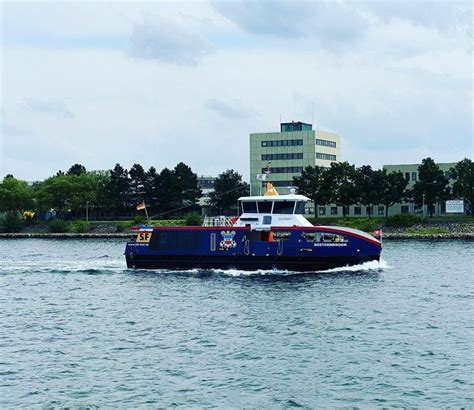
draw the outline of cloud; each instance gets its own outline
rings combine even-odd
[[[444,30],[460,25],[472,24],[472,3],[467,1],[437,1],[415,0],[408,1],[390,0],[378,1],[363,2],[359,4],[385,23],[395,20],[410,22],[416,25]]]
[[[213,1],[212,5],[216,11],[245,31],[254,34],[271,36],[284,39],[296,39],[310,37],[320,41],[320,45],[324,46],[328,43],[338,43],[351,42],[364,32],[366,23],[364,16],[357,11],[351,4],[332,1],[319,1],[315,2],[299,1],[264,1],[260,2],[248,0],[224,2]]]
[[[74,21],[60,19],[67,11],[63,6],[43,8],[44,3],[26,3],[15,16],[9,7],[3,10],[10,25],[2,25],[2,34],[21,36],[49,34],[34,46],[17,40],[2,45],[2,88],[0,110],[6,114],[0,136],[3,171],[31,180],[46,177],[77,162],[91,169],[108,169],[118,162],[128,168],[136,162],[159,169],[184,161],[201,173],[216,174],[230,167],[247,176],[249,169],[249,132],[279,131],[279,119],[311,121],[313,110],[315,127],[332,129],[341,134],[343,159],[360,164],[368,163],[375,167],[392,162],[418,162],[426,153],[443,162],[458,161],[472,145],[472,52],[464,32],[457,29],[457,20],[451,16],[446,23],[423,22],[422,17],[392,13],[383,16],[362,3],[328,2],[313,3],[281,2],[259,4],[242,2],[226,5],[200,3],[150,2],[137,7],[135,3],[86,3],[83,13],[74,14]],[[128,52],[119,47],[97,47],[94,38],[130,38]],[[80,47],[65,40],[89,33],[94,44]],[[55,38],[65,38],[62,47],[50,46]],[[243,15],[242,5],[250,7]],[[216,157],[215,152],[230,153]],[[431,3],[425,3],[428,14]]]
[[[146,60],[151,60],[174,64],[178,65],[191,66],[197,65],[203,57],[212,53],[213,48],[208,41],[196,32],[190,29],[186,29],[179,23],[165,20],[161,19],[146,19],[139,23],[134,24],[128,46],[128,55],[134,58]]]
[[[73,118],[74,116],[71,110],[67,107],[65,103],[57,100],[49,100],[34,98],[25,98],[21,104],[21,108],[30,112],[53,116],[63,118]]]
[[[247,110],[238,103],[226,102],[222,100],[213,98],[206,101],[205,106],[209,109],[226,118],[231,119],[240,119],[247,118],[251,115]]]

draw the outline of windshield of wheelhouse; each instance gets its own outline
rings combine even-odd
[[[305,213],[305,208],[306,202],[304,201],[299,201],[296,203],[295,214],[299,214],[304,215]]]
[[[259,201],[258,203],[257,201],[258,207],[258,211],[259,213],[263,213],[270,214],[271,212],[273,203],[270,201]]]
[[[245,201],[242,203],[243,207],[243,212],[246,213],[257,213],[257,206],[256,202],[250,201]]]
[[[273,214],[293,214],[295,203],[294,201],[275,201],[273,209]]]

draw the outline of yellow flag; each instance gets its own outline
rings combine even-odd
[[[265,191],[264,195],[267,196],[279,195],[278,191],[275,188],[272,184],[273,183],[267,182],[266,187],[266,193]]]

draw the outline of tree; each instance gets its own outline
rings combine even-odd
[[[172,210],[176,209],[180,207],[179,200],[178,189],[175,176],[172,170],[165,168],[159,173],[158,184],[156,189],[160,214],[167,213]]]
[[[159,176],[156,169],[152,165],[145,174],[144,185],[144,200],[146,204],[150,209],[152,213],[156,213],[158,208],[159,194],[158,190],[160,185]]]
[[[31,187],[24,181],[18,180],[11,175],[7,175],[0,184],[0,211],[15,210],[19,210],[31,208],[33,205],[33,196]]]
[[[442,200],[447,197],[447,185],[448,181],[443,172],[436,164],[430,157],[423,159],[421,164],[418,168],[419,179],[415,182],[412,193],[415,204],[421,206],[423,203],[427,205],[430,213],[430,217],[433,217],[434,204]]]
[[[457,163],[455,167],[451,168],[451,177],[455,180],[453,184],[452,190],[454,197],[459,198],[466,200],[469,204],[471,211],[474,204],[474,164],[472,160],[466,158],[461,161]]]
[[[343,217],[346,217],[346,210],[348,206],[359,201],[358,193],[355,184],[356,171],[354,165],[351,165],[347,162],[335,163],[333,162],[328,170],[324,173],[323,192],[327,192],[329,201],[330,202],[343,207]]]
[[[117,217],[123,211],[127,205],[128,207],[127,195],[129,191],[129,182],[128,171],[121,166],[121,165],[117,163],[114,168],[114,169],[110,171],[110,177],[106,187],[107,197],[108,202]]]
[[[140,164],[134,164],[131,168],[129,172],[130,178],[130,200],[131,204],[136,204],[144,200],[145,192],[145,186],[146,182],[145,177],[145,172],[143,168]]]
[[[318,166],[307,166],[302,172],[301,176],[293,177],[293,184],[298,187],[298,193],[309,197],[313,202],[315,206],[315,216],[318,217],[318,205],[326,205],[329,201],[330,194],[327,188],[327,184],[324,183],[324,178],[325,168]]]
[[[367,209],[369,218],[371,217],[374,204],[380,204],[382,199],[383,180],[384,176],[383,172],[379,170],[373,170],[370,165],[365,165],[356,169],[355,180],[356,189],[358,192],[359,200]]]
[[[67,204],[70,210],[77,216],[83,214],[83,210],[90,205],[96,202],[97,190],[97,185],[99,181],[95,174],[86,172],[85,172],[78,175],[72,174],[67,177],[69,180],[70,186],[69,197],[67,200]]]
[[[173,172],[177,189],[177,195],[178,203],[182,206],[187,206],[196,205],[202,193],[198,185],[197,178],[197,174],[193,173],[192,169],[182,161],[175,166]]]
[[[379,203],[385,204],[385,216],[388,217],[388,212],[390,207],[397,203],[402,201],[405,196],[405,192],[408,182],[404,176],[402,172],[398,171],[387,174],[385,169],[381,171],[380,192],[380,198]]]
[[[54,176],[48,178],[35,186],[35,197],[37,201],[38,208],[43,211],[51,209],[54,209],[60,212],[65,210],[71,197],[71,189],[72,189],[70,177],[69,177],[63,173],[59,173]]]
[[[218,175],[218,176],[214,181],[214,190],[209,195],[209,204],[220,211],[218,212],[228,211],[236,206],[238,198],[240,197],[249,195],[249,186],[246,182],[242,181],[242,175],[231,169],[230,169]]]
[[[89,171],[88,174],[93,181],[94,193],[93,198],[89,205],[95,209],[96,218],[99,219],[99,214],[103,214],[107,207],[107,188],[110,182],[110,171]]]
[[[73,175],[78,176],[83,174],[86,173],[86,169],[83,165],[79,164],[75,163],[77,164],[72,165],[68,171],[67,171],[66,175]]]

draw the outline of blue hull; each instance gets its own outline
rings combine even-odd
[[[313,272],[347,266],[357,265],[369,261],[378,261],[380,257],[376,255],[363,257],[321,257],[309,258],[281,257],[271,258],[263,256],[257,257],[242,256],[232,257],[203,257],[199,258],[182,256],[178,257],[147,256],[141,257],[127,258],[127,267],[137,269],[155,269],[178,270],[203,269],[221,269],[225,270],[232,269],[249,271],[264,270],[273,270],[271,269],[305,272]]]
[[[159,227],[140,231],[136,239],[127,243],[125,252],[127,267],[137,269],[209,269],[268,270],[272,269],[311,272],[358,264],[370,261],[379,260],[381,251],[381,243],[371,236],[359,231],[324,227],[309,227],[273,228],[271,237],[267,232],[250,231],[247,227]]]

